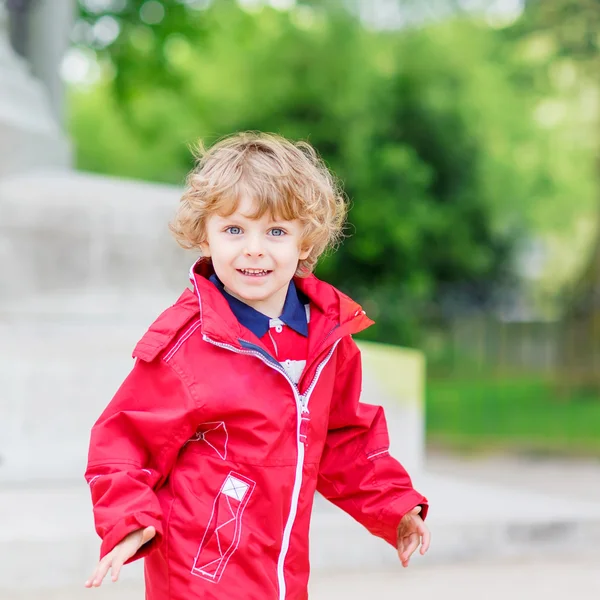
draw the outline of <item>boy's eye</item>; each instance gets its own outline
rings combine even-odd
[[[240,227],[234,226],[229,226],[231,227],[227,227],[225,231],[233,235],[237,235],[241,234],[242,231]]]
[[[283,229],[279,228],[275,228],[270,231],[271,235],[278,237],[285,235],[285,231]]]

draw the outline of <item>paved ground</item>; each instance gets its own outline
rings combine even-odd
[[[356,600],[371,596],[377,599],[417,597],[421,600],[512,600],[561,600],[573,598],[580,600],[598,600],[600,596],[600,547],[570,542],[568,551],[564,551],[560,539],[550,554],[527,554],[528,559],[502,558],[494,560],[448,564],[436,561],[433,550],[430,557],[418,558],[409,569],[375,573],[373,566],[344,572],[334,569],[313,574],[311,585],[311,600]],[[535,514],[542,513],[550,506],[550,499],[557,498],[567,506],[565,514],[571,514],[570,503],[583,502],[592,509],[600,505],[600,461],[567,461],[540,459],[516,459],[508,457],[460,458],[432,454],[427,461],[428,473],[474,483],[502,485],[526,493],[547,494],[543,503],[535,508]],[[142,586],[135,584],[135,572],[132,564],[125,581],[115,585],[108,584],[99,590],[85,590],[83,585],[53,590],[9,592],[0,588],[0,600],[143,600]],[[448,495],[439,490],[437,494],[445,497],[438,512],[456,511]],[[9,561],[23,551],[33,558],[28,550],[11,545],[3,558]],[[473,543],[472,537],[462,527],[460,536],[453,529],[453,535],[465,538],[464,543]],[[65,562],[64,549],[57,543],[55,550],[56,560]],[[480,542],[481,552],[494,543],[493,539],[486,541],[483,529]],[[442,543],[443,531],[438,527],[433,536],[433,545]],[[350,545],[363,538],[353,538],[346,529],[345,538]],[[58,542],[57,534],[49,527],[45,532]],[[91,557],[81,557],[81,562],[87,565]],[[231,600],[244,600],[243,592]],[[471,518],[478,513],[472,506]],[[327,523],[332,519],[327,512]],[[35,566],[31,577],[35,578]]]
[[[421,600],[518,600],[563,600],[573,598],[580,600],[597,600],[600,596],[600,554],[594,559],[586,556],[579,559],[572,557],[564,561],[549,563],[498,563],[486,565],[460,565],[441,567],[420,567],[393,574],[379,575],[375,574],[363,575],[359,574],[343,577],[324,577],[314,583],[311,600],[352,600],[362,598],[390,599],[395,598],[413,598]]]
[[[467,564],[439,567],[428,567],[424,562],[405,570],[399,569],[397,573],[362,573],[321,575],[311,583],[311,600],[341,600],[411,598],[422,600],[522,600],[562,600],[574,598],[578,600],[597,600],[600,596],[600,552],[596,555],[568,556],[564,560],[549,562],[498,562],[494,564]],[[143,600],[143,592],[139,586],[115,584],[94,590],[79,589],[65,589],[51,593],[22,593],[18,595],[0,590],[0,598],[6,600]],[[243,600],[244,596],[240,591],[240,596],[231,600]]]
[[[511,488],[548,494],[554,497],[596,502],[600,503],[600,459],[562,459],[550,457],[540,457],[518,458],[510,456],[457,456],[436,452],[429,452],[426,467],[428,472],[474,481],[506,486]]]

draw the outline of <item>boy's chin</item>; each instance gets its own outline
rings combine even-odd
[[[251,301],[255,302],[268,300],[272,294],[265,293],[262,291],[256,290],[253,294],[253,290],[247,290],[249,291],[244,290],[236,293],[238,297],[245,301]]]
[[[230,287],[226,286],[226,290],[234,293],[232,294],[242,300],[255,301],[262,301],[268,299],[272,294],[263,289],[259,289],[259,287],[254,285],[243,286],[243,288],[240,286]]]

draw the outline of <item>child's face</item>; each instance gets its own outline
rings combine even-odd
[[[281,315],[289,283],[297,269],[299,261],[308,257],[311,248],[302,249],[302,226],[299,220],[273,220],[271,215],[265,214],[259,219],[252,219],[247,216],[253,214],[255,207],[253,199],[242,196],[234,213],[226,218],[215,213],[208,218],[205,225],[207,241],[200,246],[204,256],[210,256],[215,272],[230,294],[271,318],[276,318]]]

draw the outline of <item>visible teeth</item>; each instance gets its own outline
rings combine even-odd
[[[249,269],[240,269],[240,270],[243,274],[250,275],[261,275],[266,274],[269,272],[267,270]]]

